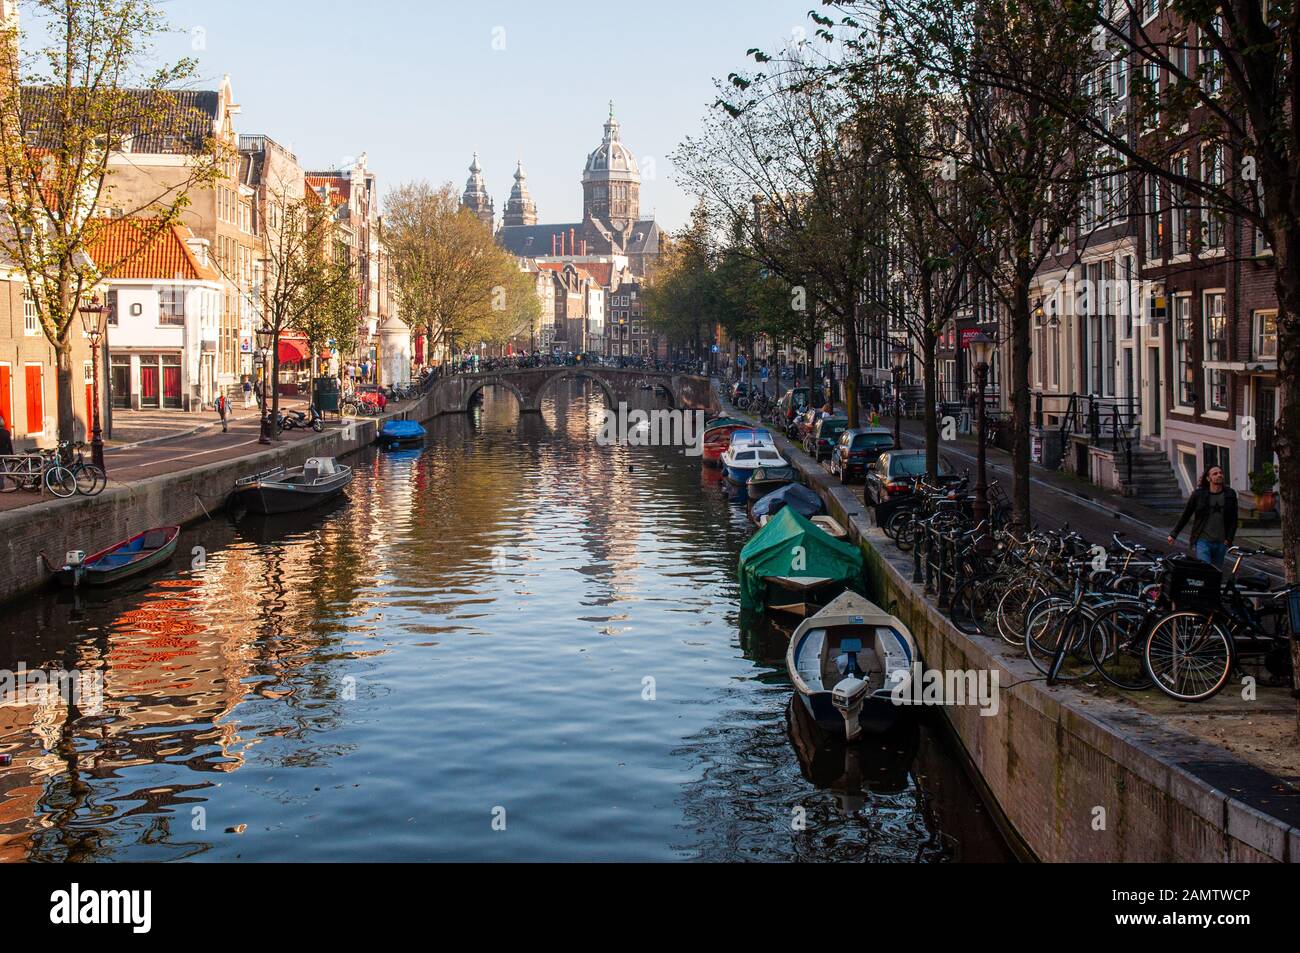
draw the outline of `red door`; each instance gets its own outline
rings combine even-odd
[[[12,432],[15,428],[12,414],[11,399],[11,371],[8,365],[0,366],[0,415],[3,419],[5,428]]]
[[[85,390],[85,410],[86,432],[89,435],[93,426],[93,411],[94,403],[92,366],[86,365],[84,370]]]
[[[157,364],[146,364],[142,363],[140,368],[141,386],[141,407],[150,408],[157,408],[159,404],[159,373]]]
[[[25,385],[27,416],[27,434],[40,434],[44,428],[43,399],[43,366],[38,364],[25,366]]]
[[[163,390],[164,406],[171,407],[181,407],[181,368],[177,366],[163,366]]]

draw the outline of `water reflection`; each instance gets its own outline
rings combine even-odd
[[[172,566],[110,594],[43,595],[7,612],[0,624],[0,668],[43,665],[99,671],[106,685],[103,710],[92,714],[62,703],[0,706],[0,750],[14,758],[0,773],[0,860],[212,860],[641,859],[766,857],[948,859],[956,855],[914,774],[890,762],[899,790],[872,787],[880,759],[860,758],[861,805],[846,812],[850,769],[828,780],[832,760],[816,745],[807,771],[787,720],[782,636],[736,617],[735,559],[752,528],[719,491],[715,474],[673,448],[603,448],[595,443],[603,402],[582,384],[556,386],[541,415],[520,418],[511,396],[490,392],[470,416],[433,421],[425,450],[357,455],[349,499],[312,513],[213,521],[186,530]],[[792,804],[805,803],[820,832],[792,838],[788,818]],[[946,798],[970,799],[958,780],[944,780]],[[493,809],[506,809],[507,830],[492,830]]]

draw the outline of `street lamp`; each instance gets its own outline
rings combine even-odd
[[[990,511],[986,473],[986,412],[985,389],[995,342],[982,331],[977,331],[968,341],[969,354],[974,363],[976,379],[976,396],[978,404],[978,433],[977,478],[972,514],[977,525],[989,519]],[[991,535],[987,531],[976,541],[982,553],[987,553],[991,543]]]
[[[95,296],[88,304],[83,303],[79,310],[85,332],[89,339],[92,352],[92,397],[91,420],[92,437],[91,444],[93,465],[105,472],[104,450],[100,422],[99,401],[99,348],[105,333],[104,324],[108,310]]]
[[[262,393],[259,444],[268,445],[272,443],[271,436],[270,403],[267,387],[269,360],[269,353],[274,341],[274,330],[269,326],[264,324],[255,330],[256,345],[261,358],[262,378]],[[271,387],[275,387],[275,382],[271,380]]]
[[[894,445],[896,449],[901,448],[901,382],[910,353],[908,349],[900,345],[894,345],[890,350],[890,356],[892,368],[895,410]]]

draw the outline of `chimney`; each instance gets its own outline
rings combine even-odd
[[[553,257],[556,255],[557,242],[556,240],[557,236],[553,232],[552,239],[552,251],[551,253]]]
[[[575,239],[576,238],[575,229],[571,228],[570,230],[569,239],[570,255],[574,255],[576,246]]]

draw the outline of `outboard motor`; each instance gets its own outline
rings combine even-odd
[[[846,740],[855,740],[861,733],[859,718],[860,712],[868,693],[869,686],[858,664],[858,656],[862,647],[860,639],[843,639],[840,644],[841,654],[835,660],[838,671],[845,676],[832,689],[832,702],[844,720]]]

